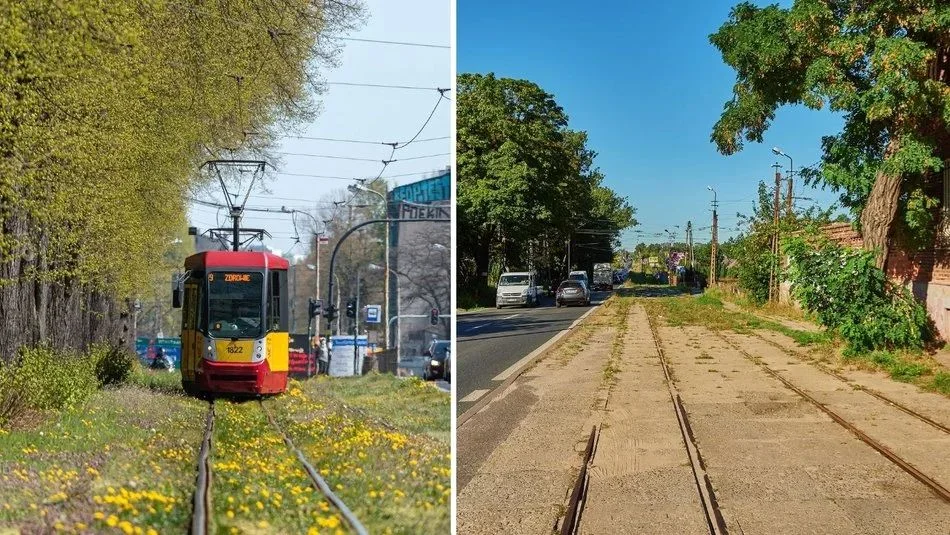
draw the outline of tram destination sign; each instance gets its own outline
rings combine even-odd
[[[223,282],[228,283],[248,283],[252,282],[252,277],[250,273],[223,273],[222,276]],[[208,278],[209,282],[214,282],[215,273],[209,273]]]

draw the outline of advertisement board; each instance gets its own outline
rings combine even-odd
[[[136,351],[140,361],[144,366],[148,366],[152,361],[156,353],[157,348],[162,348],[165,354],[172,362],[176,369],[180,369],[181,359],[181,342],[180,338],[158,338],[138,337],[136,340]]]

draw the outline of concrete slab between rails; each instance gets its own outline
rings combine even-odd
[[[561,331],[539,347],[512,365],[493,379],[495,381],[502,381],[502,383],[483,396],[471,407],[458,417],[456,428],[460,427],[489,404],[498,394],[508,387],[529,368],[546,355],[547,351],[579,325],[596,310],[600,307],[595,305],[571,324],[568,328]]]

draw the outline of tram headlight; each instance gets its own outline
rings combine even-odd
[[[207,346],[207,351],[205,355],[205,359],[212,361],[216,360],[215,350],[214,349],[214,345],[210,342]]]

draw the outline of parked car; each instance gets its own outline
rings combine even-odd
[[[445,362],[449,355],[450,340],[442,340],[434,339],[424,353],[426,360],[423,375],[423,380],[433,380],[441,378],[446,379],[446,369]]]
[[[590,292],[584,281],[574,280],[564,280],[559,286],[555,297],[556,307],[567,306],[572,304],[579,305],[590,305]]]

